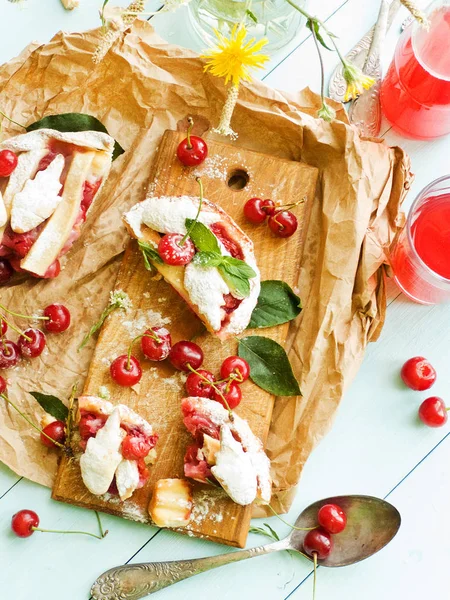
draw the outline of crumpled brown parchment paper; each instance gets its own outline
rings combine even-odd
[[[237,145],[294,160],[302,160],[321,169],[298,285],[305,310],[291,327],[289,342],[290,358],[304,394],[298,398],[277,398],[266,450],[272,459],[276,510],[288,510],[306,458],[331,425],[338,403],[361,363],[367,343],[377,338],[384,320],[385,296],[383,267],[384,253],[396,233],[399,208],[410,182],[409,160],[399,148],[390,148],[378,141],[362,140],[347,122],[344,110],[337,104],[338,120],[329,124],[313,117],[320,104],[318,96],[307,89],[295,95],[283,94],[257,82],[242,88],[232,125],[239,134]],[[90,57],[99,39],[99,30],[72,34],[59,33],[46,45],[32,44],[17,58],[0,68],[0,109],[15,120],[26,125],[46,115],[67,112],[85,112],[97,116],[127,151],[116,161],[104,190],[91,212],[80,239],[63,262],[65,266],[60,276],[52,281],[25,279],[0,289],[0,302],[14,310],[33,314],[55,300],[69,305],[74,323],[70,335],[48,335],[48,348],[41,357],[7,372],[9,396],[37,421],[43,412],[26,391],[39,390],[66,399],[75,380],[81,389],[95,342],[79,353],[77,348],[86,330],[106,306],[127,239],[120,215],[144,195],[152,160],[164,129],[177,127],[177,123],[189,114],[201,115],[211,123],[217,124],[226,93],[223,81],[203,72],[203,63],[194,52],[164,43],[147,22],[137,21],[99,66],[94,66]],[[56,471],[57,454],[41,445],[37,434],[3,401],[0,405],[0,459],[16,473],[50,487]],[[22,132],[3,120],[3,138]]]

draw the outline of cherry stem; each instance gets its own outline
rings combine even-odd
[[[317,528],[317,526],[308,528],[300,528],[291,524],[283,519],[268,502],[266,504],[275,516],[281,521],[293,529],[299,531],[309,531],[313,530]]]
[[[45,316],[39,317],[41,316],[32,316],[20,314],[13,311],[4,306],[4,305],[0,304],[0,309],[1,309],[15,317],[32,320],[49,320],[50,318]]]
[[[59,442],[55,440],[49,436],[41,429],[26,416],[8,397],[3,394],[0,394],[0,397],[3,399],[15,409],[29,424],[41,434],[53,443],[58,447],[65,450],[65,446]]]
[[[9,117],[4,113],[0,110],[0,115],[2,116],[12,123],[24,129],[26,129],[25,126],[22,125],[11,118]]]
[[[221,391],[215,383],[218,382],[212,382],[196,370],[187,362],[187,366],[190,371],[194,373],[214,389],[219,395],[222,399],[228,411],[229,415],[230,421],[234,421],[234,416],[232,411],[225,397]]]
[[[201,211],[203,200],[203,184],[200,177],[196,177],[196,180],[199,185],[200,190],[199,203],[197,213],[194,220],[191,224],[185,235],[183,237],[179,244],[182,247],[186,241],[198,220]]]
[[[313,600],[315,600],[316,596],[316,586],[317,566],[317,552],[313,552],[313,562],[314,566],[313,583]]]
[[[96,510],[95,513],[97,520],[100,532],[101,538],[99,539],[102,539],[107,535],[109,531],[107,530],[103,530],[103,528],[100,517],[99,513]]]
[[[132,347],[135,342],[142,338],[147,337],[151,338],[159,344],[163,343],[162,342],[161,338],[154,333],[153,334],[147,333],[146,333],[136,336],[130,343],[127,354],[127,370],[130,371],[131,367],[130,361],[131,357]]]
[[[187,149],[192,149],[191,138],[190,138],[192,130],[194,125],[194,121],[192,117],[188,117],[187,139]]]
[[[26,340],[30,342],[33,340],[17,327],[16,327],[2,315],[0,317],[0,322],[2,321],[6,323],[8,326],[10,328],[17,333],[26,339]],[[7,348],[4,343],[5,352]]]
[[[277,213],[282,212],[287,209],[288,210],[292,209],[301,204],[305,203],[307,197],[303,197],[303,198],[295,203],[291,203],[284,205],[280,205],[276,210],[274,214],[279,214]],[[263,209],[267,208],[268,207],[263,207]]]
[[[97,535],[93,533],[81,531],[76,531],[58,530],[46,529],[35,527],[31,527],[32,530],[47,533],[69,534],[74,534],[87,535],[95,538],[100,540],[103,539],[104,535],[102,536]]]

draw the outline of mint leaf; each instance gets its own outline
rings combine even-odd
[[[47,116],[32,124],[25,128],[28,132],[40,129],[47,128],[63,132],[97,131],[105,133],[109,133],[104,125],[94,116],[82,113],[62,113],[64,114],[51,115]],[[113,161],[125,151],[116,140],[112,158]]]
[[[214,252],[221,255],[221,251],[216,237],[207,226],[197,220],[194,225],[194,219],[186,219],[185,223],[187,231],[192,227],[189,236],[198,250],[202,252]]]
[[[218,268],[221,275],[228,286],[232,294],[240,297],[245,298],[249,296],[250,292],[250,286],[248,278],[246,278],[229,270],[226,264],[221,264]]]
[[[68,408],[64,405],[62,401],[53,395],[49,395],[38,392],[29,392],[37,401],[44,410],[51,415],[56,419],[61,421],[66,422],[69,413]]]
[[[144,260],[145,268],[148,270],[152,270],[152,266],[150,261],[157,264],[163,264],[163,261],[160,256],[157,250],[148,242],[138,241],[138,246],[142,253]]]
[[[208,252],[202,251],[197,253],[194,257],[193,262],[199,266],[210,267],[218,267],[222,263],[223,257],[219,254],[215,252]]]
[[[272,339],[260,336],[248,336],[239,340],[238,351],[239,356],[245,359],[250,366],[250,377],[256,385],[276,396],[296,396],[301,395],[299,385],[293,373],[289,360],[283,347]]]
[[[261,281],[261,289],[256,307],[253,311],[248,328],[262,328],[276,326],[290,321],[296,318],[300,313],[302,309],[300,298],[295,294],[288,284],[282,281],[274,280]]]
[[[241,277],[244,277],[249,279],[255,277],[256,273],[252,267],[245,262],[239,259],[229,256],[223,256],[222,264],[226,267],[227,271]]]

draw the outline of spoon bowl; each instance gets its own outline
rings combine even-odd
[[[316,502],[307,507],[298,517],[294,526],[304,528],[317,527],[317,513],[324,504],[335,504],[341,507],[347,517],[347,525],[343,532],[333,536],[333,547],[329,556],[325,559],[317,562],[322,566],[331,567],[337,567],[350,565],[365,559],[379,551],[393,539],[399,529],[401,522],[400,514],[396,508],[389,503],[376,497],[360,495],[346,495],[327,498]],[[290,536],[290,543],[292,548],[303,553],[303,541],[308,531],[301,531],[293,530]]]
[[[300,552],[312,562],[312,558],[303,553],[303,541],[307,532],[293,529],[292,533],[282,540],[262,546],[200,559],[145,563],[126,565],[113,568],[102,574],[93,584],[91,591],[93,600],[138,600],[166,587],[192,576],[224,565],[281,550],[292,550]],[[400,515],[396,508],[384,500],[369,496],[349,495],[326,498],[316,502],[307,507],[298,517],[294,527],[313,528],[317,526],[317,514],[322,505],[333,503],[341,507],[347,516],[347,525],[343,532],[333,536],[334,547],[326,560],[318,561],[320,565],[328,567],[346,566],[360,561],[376,553],[392,540],[399,528],[401,522]]]

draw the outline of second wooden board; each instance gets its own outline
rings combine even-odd
[[[159,434],[157,463],[152,467],[149,482],[124,503],[110,494],[98,498],[87,491],[82,481],[78,462],[62,458],[52,498],[135,520],[150,522],[147,509],[155,482],[160,478],[183,477],[183,459],[187,446],[193,441],[182,422],[180,401],[185,395],[184,386],[185,374],[175,371],[168,361],[159,363],[144,361],[137,343],[134,352],[142,361],[143,375],[139,384],[132,389],[120,387],[113,382],[109,373],[109,365],[114,358],[125,353],[131,340],[152,326],[165,325],[171,332],[173,342],[194,338],[204,351],[205,359],[203,367],[217,373],[224,358],[237,353],[237,342],[235,338],[224,342],[205,332],[203,325],[173,289],[163,280],[145,270],[141,254],[135,242],[131,242],[125,254],[115,288],[126,291],[134,307],[125,317],[122,311],[113,312],[105,323],[98,339],[84,390],[85,394],[97,395],[108,390],[112,403],[124,403],[148,420]],[[287,160],[208,140],[209,156],[203,165],[194,169],[183,167],[176,157],[176,148],[183,135],[168,130],[162,139],[147,195],[163,196],[198,195],[197,177],[201,177],[206,198],[222,207],[246,232],[253,241],[262,280],[272,279],[286,281],[292,288],[296,287],[303,245],[318,173],[317,169],[302,163]],[[252,508],[236,505],[222,490],[199,484],[194,491],[194,508],[192,522],[182,532],[241,547],[245,545]],[[274,236],[266,225],[251,225],[244,220],[243,204],[254,195],[287,204],[307,199],[294,209],[300,226],[293,237],[285,239]],[[243,399],[236,412],[248,421],[254,433],[265,443],[270,425],[274,396],[247,380],[242,386]],[[283,345],[287,338],[288,324],[253,332],[273,339]]]

